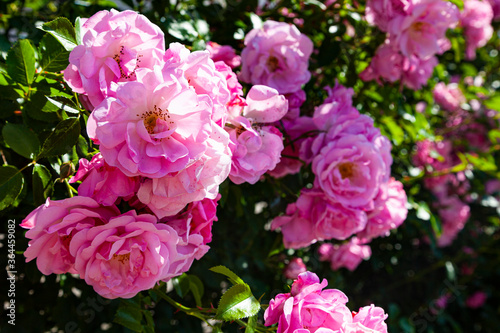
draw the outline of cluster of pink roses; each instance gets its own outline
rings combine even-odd
[[[106,298],[132,297],[139,291],[151,288],[160,280],[166,281],[188,270],[194,259],[200,259],[208,250],[212,224],[215,219],[219,185],[229,176],[235,183],[256,182],[260,176],[279,162],[283,147],[282,135],[272,124],[285,115],[288,109],[288,101],[274,89],[266,86],[253,86],[244,99],[241,85],[231,67],[239,65],[239,58],[231,50],[214,43],[210,44],[209,51],[192,52],[177,42],[165,49],[163,32],[144,16],[131,11],[120,12],[113,10],[99,12],[90,18],[81,20],[81,43],[70,54],[70,64],[64,72],[66,82],[82,99],[91,112],[87,124],[88,135],[100,149],[91,160],[80,159],[78,172],[69,182],[79,183],[78,196],[60,201],[47,200],[23,221],[22,226],[29,229],[25,236],[31,240],[25,254],[28,261],[36,258],[40,271],[45,274],[77,273],[100,294]],[[117,205],[124,201],[132,210],[122,214]],[[210,57],[221,59],[215,63]]]
[[[368,116],[360,114],[352,104],[353,90],[337,84],[334,88],[328,88],[329,96],[322,105],[316,108],[312,117],[303,116],[283,123],[290,139],[290,147],[283,152],[297,157],[297,160],[283,158],[281,164],[270,173],[279,176],[299,171],[295,161],[299,160],[311,165],[315,178],[312,188],[303,189],[297,201],[289,205],[284,216],[279,216],[272,221],[271,228],[276,229],[280,228],[283,235],[283,241],[286,248],[301,248],[322,240],[345,240],[356,234],[356,245],[363,244],[376,237],[387,235],[391,229],[397,228],[405,219],[407,214],[406,197],[402,184],[390,177],[390,169],[392,162],[390,143],[373,124],[373,120]],[[332,245],[330,256],[324,258],[332,261],[332,267],[337,268],[342,266],[352,268],[351,262],[356,262],[349,256],[340,255]],[[369,246],[367,251],[356,251],[362,258],[370,257]],[[353,244],[354,240],[340,247],[343,249]],[[276,174],[276,170],[280,170],[282,174]]]
[[[458,155],[459,153],[474,152],[487,152],[490,146],[490,141],[487,136],[488,129],[497,127],[498,123],[493,119],[496,112],[484,108],[479,101],[475,99],[467,100],[462,92],[458,82],[454,82],[447,84],[440,82],[435,85],[433,92],[434,100],[441,108],[445,121],[443,129],[436,129],[436,134],[441,135],[443,139],[432,141],[428,139],[417,142],[416,151],[413,157],[414,165],[423,169],[428,175],[424,180],[424,184],[436,198],[434,205],[442,222],[442,235],[436,240],[439,246],[449,246],[457,235],[464,227],[470,216],[470,208],[468,204],[472,199],[467,195],[470,185],[464,171],[453,173],[452,168],[462,162]]]
[[[366,20],[388,34],[387,39],[377,50],[369,66],[360,74],[360,78],[365,81],[376,80],[380,83],[384,80],[390,82],[399,81],[409,88],[416,90],[426,83],[438,62],[436,55],[441,54],[452,46],[446,36],[446,30],[458,26],[460,15],[458,8],[450,2],[441,0],[368,0],[366,6]]]
[[[304,272],[299,275],[292,285],[289,293],[279,294],[271,301],[264,315],[265,325],[270,326],[277,323],[277,333],[304,333],[314,332],[329,333],[387,333],[387,327],[385,320],[388,316],[382,308],[371,305],[360,308],[358,312],[351,312],[346,305],[348,298],[342,291],[335,289],[324,289],[328,284],[325,278],[321,283],[316,273]]]

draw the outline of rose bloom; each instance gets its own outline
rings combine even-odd
[[[110,219],[106,224],[82,229],[75,234],[70,244],[70,252],[75,258],[75,268],[78,273],[97,293],[106,298],[130,298],[135,296],[138,292],[152,288],[160,280],[168,276],[171,264],[177,259],[177,245],[179,238],[175,230],[166,224],[158,223],[155,216],[148,214],[138,215],[134,210]]]
[[[380,191],[375,200],[375,210],[368,212],[368,220],[365,229],[358,234],[358,237],[368,239],[376,238],[376,237],[388,235],[390,230],[398,228],[404,221],[406,219],[408,210],[406,206],[407,202],[407,197],[402,184],[393,178],[381,187]]]
[[[457,27],[459,16],[459,10],[455,5],[447,1],[439,0],[423,0],[413,4],[407,15],[398,15],[388,23],[388,31],[393,42],[398,45],[403,55],[407,57],[415,56],[423,60],[427,60],[436,54],[440,54],[449,48],[449,42],[446,38],[446,30]]]
[[[468,60],[472,60],[476,58],[475,50],[486,45],[493,35],[493,28],[491,24],[494,15],[492,6],[488,1],[472,0],[466,0],[464,3],[464,8],[461,14],[461,24],[465,31],[466,47],[466,57]]]
[[[247,95],[245,103],[243,107],[230,112],[230,126],[225,128],[230,136],[230,147],[232,154],[232,162],[231,171],[229,177],[234,183],[239,184],[246,182],[253,184],[257,182],[264,173],[275,168],[280,159],[280,155],[283,148],[282,134],[276,127],[265,124],[276,122],[281,119],[287,112],[288,108],[288,101],[274,89],[261,85],[257,85],[252,87]]]
[[[216,65],[210,57],[209,51],[199,51],[191,52],[183,45],[179,43],[171,43],[165,53],[164,60],[166,63],[164,69],[168,76],[172,71],[176,72],[180,69],[183,76],[198,95],[202,95],[206,96],[210,99],[212,111],[211,118],[217,125],[223,126],[226,120],[227,112],[226,106],[231,100],[234,94],[239,94],[238,82],[234,82],[235,78],[232,78],[229,67],[222,70],[222,65]],[[230,82],[226,81],[229,75]]]
[[[209,137],[205,142],[206,146],[206,150],[202,156],[195,162],[179,172],[173,175],[168,175],[161,178],[152,178],[143,179],[140,185],[137,195],[139,200],[155,213],[160,218],[174,215],[181,211],[186,205],[192,202],[201,200],[205,198],[211,199],[215,199],[219,193],[219,185],[228,177],[231,166],[231,153],[228,144],[229,139],[227,132],[218,126],[213,126],[213,131]]]
[[[216,42],[208,41],[206,46],[206,50],[210,52],[210,58],[215,62],[221,61],[232,68],[238,67],[241,63],[241,57],[236,54],[234,48],[228,45],[221,45]]]
[[[365,212],[361,210],[347,208],[336,202],[331,200],[321,191],[315,190],[303,190],[297,202],[288,206],[286,211],[287,215],[278,217],[273,220],[271,224],[271,230],[281,228],[285,248],[299,248],[307,246],[321,240],[327,240],[334,239],[343,240],[364,229],[367,222],[367,217]]]
[[[220,194],[214,199],[205,199],[191,203],[183,211],[176,215],[162,219],[161,222],[169,225],[176,231],[179,237],[179,241],[177,244],[177,259],[170,265],[169,272],[162,280],[166,281],[189,270],[194,260],[199,260],[207,253],[210,248],[207,244],[211,242],[212,238],[212,226],[214,221],[217,221],[216,210],[217,212],[217,202],[220,198]]]
[[[137,81],[121,83],[116,87],[116,96],[105,99],[90,116],[87,126],[89,137],[99,144],[101,153],[107,164],[118,168],[129,177],[140,176],[158,178],[181,171],[200,157],[206,149],[204,142],[209,136],[212,130],[211,113],[211,103],[208,99],[198,95],[188,87],[180,72],[164,73],[143,69],[136,71]]]
[[[354,329],[351,331],[354,333],[360,332],[379,333],[388,333],[387,326],[385,320],[388,316],[382,308],[378,307],[372,305],[363,307],[359,309],[358,313],[353,312],[353,323],[346,325]],[[348,329],[344,332],[350,332]]]
[[[254,29],[247,34],[245,38],[245,47],[242,52],[241,56],[242,68],[240,74],[240,79],[245,82],[255,84],[261,84],[266,85],[275,89],[281,94],[293,93],[301,89],[301,86],[309,81],[311,75],[308,69],[309,58],[313,50],[313,43],[307,36],[303,34],[293,25],[282,22],[267,20],[260,29]]]
[[[306,272],[307,270],[306,266],[301,258],[293,257],[290,261],[286,266],[283,272],[283,275],[288,279],[295,279],[297,278],[299,274]]]
[[[378,192],[380,187],[390,172],[390,166],[386,164],[376,146],[363,135],[344,134],[337,139],[328,143],[313,160],[312,165],[312,170],[316,177],[314,181],[314,186],[323,190],[330,198],[346,207],[355,208],[360,208],[370,210],[374,208],[374,199]]]
[[[299,90],[293,93],[286,94],[285,97],[288,101],[288,107],[289,105],[288,111],[284,118],[291,121],[299,117],[300,113],[300,109],[303,104],[306,100],[306,94],[304,90]]]
[[[299,117],[292,120],[283,119],[283,127],[286,134],[284,137],[284,148],[281,154],[282,155],[280,161],[273,170],[268,171],[268,174],[276,178],[280,178],[290,174],[298,173],[304,164],[299,158],[300,153],[303,149],[301,147],[304,141],[313,140],[314,136],[318,134],[318,130],[311,117],[303,116],[304,117]]]
[[[26,237],[30,240],[28,244],[29,246],[24,253],[27,262],[37,258],[37,267],[43,274],[48,275],[52,273],[58,274],[69,273],[76,274],[77,272],[74,267],[75,257],[70,252],[69,246],[75,234],[79,231],[87,228],[105,224],[112,217],[120,214],[116,206],[102,207],[94,199],[86,197],[76,196],[71,198],[58,201],[47,199],[46,203],[40,206],[30,213],[21,223],[21,227],[29,229],[26,233]]]
[[[360,78],[364,81],[376,80],[378,84],[382,84],[381,78],[389,82],[394,82],[400,79],[403,71],[403,64],[404,56],[390,44],[387,42],[378,47],[368,67],[364,71],[360,73]]]
[[[366,4],[366,20],[371,24],[377,26],[381,30],[387,32],[388,22],[392,19],[397,16],[405,16],[411,7],[411,1],[405,0],[368,0]]]
[[[433,92],[433,96],[435,101],[444,109],[448,111],[453,111],[459,108],[461,104],[466,101],[465,97],[460,89],[457,84],[447,84],[440,82],[435,85]]]
[[[438,63],[438,59],[433,56],[427,59],[423,60],[414,56],[408,58],[404,58],[403,65],[403,70],[401,78],[401,83],[410,89],[415,90],[421,89],[421,87],[426,85],[433,72],[434,69]]]
[[[64,77],[69,86],[77,93],[88,95],[91,105],[96,106],[102,102],[104,98],[110,95],[111,82],[136,81],[135,71],[139,68],[151,68],[160,63],[165,50],[164,35],[160,28],[153,24],[144,16],[129,10],[119,12],[111,8],[111,11],[100,11],[88,19],[81,19],[82,24],[80,32],[83,45],[76,46],[71,52],[69,58],[70,63],[64,72]]]
[[[137,192],[139,184],[139,177],[129,177],[122,173],[118,168],[107,165],[100,152],[92,157],[92,161],[82,158],[79,162],[79,167],[77,172],[74,177],[69,180],[70,184],[79,181],[83,182],[78,186],[78,195],[83,196],[92,197],[100,204],[109,206],[114,204],[120,197],[127,201]]]
[[[356,237],[352,237],[348,242],[340,245],[324,244],[322,245],[320,255],[323,261],[330,261],[330,263],[332,270],[337,270],[344,267],[351,271],[355,270],[363,260],[368,260],[371,256],[371,248],[367,245],[363,245],[363,241]]]
[[[482,307],[488,297],[488,296],[485,292],[481,291],[477,291],[466,299],[466,306],[472,309],[476,309]]]
[[[470,207],[456,196],[451,196],[441,199],[438,203],[439,208],[438,213],[442,221],[442,232],[440,236],[437,240],[438,246],[443,247],[449,246],[464,227],[470,216]]]
[[[343,327],[344,323],[352,322],[352,316],[349,309],[345,305],[348,300],[345,294],[339,290],[333,289],[327,289],[323,290],[328,284],[325,278],[321,283],[316,274],[309,272],[304,272],[299,275],[297,279],[293,282],[290,293],[280,294],[270,301],[269,305],[264,314],[265,325],[268,326],[278,323],[277,333],[293,332],[297,333],[302,332],[337,332]]]

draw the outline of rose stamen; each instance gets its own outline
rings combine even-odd
[[[275,72],[279,67],[279,60],[274,56],[270,56],[267,60],[266,65],[271,72]]]
[[[342,179],[351,178],[354,174],[354,164],[349,162],[344,163],[340,164],[338,168],[341,175]]]

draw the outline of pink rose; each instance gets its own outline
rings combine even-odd
[[[375,208],[373,211],[368,212],[368,220],[365,229],[358,234],[358,237],[368,239],[376,238],[376,237],[388,235],[390,230],[398,228],[403,222],[406,219],[408,210],[406,206],[407,202],[407,197],[402,184],[393,178],[391,178],[388,183],[382,186],[376,199]]]
[[[447,85],[442,82],[439,82],[434,86],[433,93],[434,100],[444,109],[448,111],[454,111],[460,107],[460,105],[466,101],[465,97],[460,89],[457,84],[449,84]]]
[[[496,21],[499,19],[500,15],[500,1],[498,0],[488,0],[493,10],[494,16],[493,20],[494,19]]]
[[[194,201],[199,201],[205,198],[211,199],[215,199],[218,194],[219,185],[228,177],[231,166],[231,153],[228,144],[229,139],[227,132],[215,124],[212,128],[212,132],[205,142],[206,150],[200,158],[184,169],[172,175],[168,175],[162,178],[144,179],[139,188],[137,195],[140,201],[145,204],[160,218],[177,214],[180,211],[188,204]]]
[[[209,51],[199,51],[191,52],[183,45],[179,43],[171,43],[164,56],[165,66],[164,71],[169,76],[171,71],[175,71],[182,70],[182,74],[189,84],[198,95],[206,95],[211,101],[211,118],[218,126],[223,126],[227,116],[227,109],[226,105],[231,101],[232,93],[239,92],[238,82],[234,82],[234,78],[228,73],[229,69],[220,71],[222,65],[216,66],[214,62],[209,56]],[[230,92],[230,85],[234,86]],[[229,75],[230,82],[226,81]]]
[[[240,79],[245,82],[255,84],[262,84],[276,89],[281,94],[293,93],[301,89],[301,86],[309,81],[311,75],[308,69],[308,61],[313,49],[313,43],[307,36],[303,34],[293,25],[282,22],[267,20],[261,29],[254,29],[247,34],[245,38],[245,47],[241,53],[242,68],[240,74]]]
[[[476,309],[482,307],[488,297],[488,296],[485,292],[481,291],[477,291],[466,299],[466,306],[472,309]]]
[[[426,60],[437,54],[444,52],[449,48],[449,42],[446,38],[446,31],[457,26],[459,17],[459,11],[456,5],[446,1],[438,0],[422,0],[412,4],[411,8],[406,15],[398,15],[388,23],[388,31],[393,42],[398,45],[403,55],[407,57],[415,56],[422,60]]]
[[[189,270],[194,260],[199,260],[207,253],[210,247],[206,245],[212,241],[212,228],[213,222],[217,220],[216,212],[217,208],[217,202],[220,198],[219,194],[215,200],[205,199],[189,204],[185,210],[176,215],[162,219],[161,222],[168,224],[177,232],[179,239],[177,246],[178,258],[170,265],[169,274],[162,279],[166,281]]]
[[[177,245],[179,238],[174,229],[166,224],[158,223],[155,216],[147,214],[138,215],[134,210],[110,219],[108,223],[94,227],[84,228],[74,235],[70,245],[70,252],[75,258],[75,267],[78,274],[102,296],[108,298],[131,298],[141,291],[152,288],[160,280],[169,274],[170,265],[177,259]]]
[[[243,95],[242,85],[240,84],[236,75],[231,69],[230,67],[223,62],[219,61],[215,63],[216,70],[224,77],[227,83],[227,88],[230,93],[230,104],[237,98]],[[226,120],[224,117],[224,123]]]
[[[210,58],[215,62],[221,61],[233,69],[241,64],[241,57],[236,54],[234,48],[228,45],[221,45],[215,42],[209,41],[206,46],[206,50],[210,52]]]
[[[74,183],[78,181],[82,182],[77,189],[80,196],[92,197],[99,203],[106,206],[113,205],[119,198],[130,199],[137,192],[139,184],[139,177],[129,177],[125,175],[117,168],[107,165],[100,152],[92,157],[91,161],[84,159],[80,159],[79,164],[79,169],[73,178],[71,178],[70,183]]]
[[[352,237],[348,242],[341,245],[334,245],[328,248],[323,248],[323,252],[326,254],[329,254],[329,257],[323,256],[324,261],[330,261],[331,266],[332,270],[337,270],[344,267],[353,272],[363,260],[368,260],[371,256],[371,248],[367,245],[363,245],[362,241],[356,237]]]
[[[69,59],[70,63],[64,72],[64,77],[69,86],[77,93],[88,95],[91,104],[96,106],[102,102],[104,98],[110,95],[110,87],[112,82],[135,81],[136,77],[135,72],[138,68],[153,68],[153,66],[161,63],[161,59],[165,51],[164,35],[160,28],[153,24],[144,16],[129,10],[121,12],[111,9],[111,11],[100,11],[88,19],[83,19],[83,24],[80,31],[83,45],[78,45],[71,51]]]
[[[304,141],[313,140],[318,133],[317,127],[314,123],[312,118],[304,116],[305,117],[299,117],[289,121],[283,121],[285,136],[284,134],[285,145],[280,162],[273,170],[268,171],[268,174],[276,178],[280,178],[290,174],[294,174],[299,172],[304,163],[300,160],[299,155],[302,150],[301,147]]]
[[[399,16],[405,16],[409,10],[411,6],[411,1],[405,0],[368,0],[366,4],[366,20],[371,24],[377,26],[381,30],[386,32],[387,30],[388,24],[394,17]]]
[[[283,272],[283,275],[288,279],[295,279],[297,278],[299,274],[306,272],[307,270],[306,266],[301,258],[293,257],[290,261],[286,266]]]
[[[321,240],[327,240],[334,239],[343,240],[364,229],[367,222],[367,217],[364,211],[357,209],[349,209],[336,202],[329,199],[322,191],[312,190],[303,190],[299,198],[296,203],[290,205],[287,209],[287,216],[281,216],[274,219],[271,224],[271,229],[274,230],[280,227],[283,234],[283,241],[286,248],[298,248],[307,246]]]
[[[116,87],[116,96],[105,99],[92,113],[87,124],[87,129],[90,137],[99,143],[101,153],[107,164],[118,168],[129,177],[140,176],[158,178],[179,172],[200,158],[206,148],[204,143],[211,133],[211,102],[189,89],[184,78],[171,75],[162,77],[149,69],[136,70],[137,81],[121,83]]]
[[[403,59],[403,72],[401,78],[401,83],[413,90],[417,90],[421,89],[421,87],[426,85],[433,72],[434,69],[438,63],[437,58],[433,56],[425,60],[420,59],[414,56]]]
[[[232,165],[229,177],[233,183],[240,184],[247,182],[251,184],[255,184],[265,172],[274,169],[280,160],[281,153],[283,149],[283,141],[281,132],[273,126],[264,126],[254,129],[249,121],[243,117],[239,118],[232,121],[238,128],[228,130],[230,137],[230,146],[232,154]]]
[[[299,117],[300,113],[300,109],[303,104],[306,100],[306,94],[304,90],[299,90],[293,93],[285,94],[285,97],[288,101],[288,107],[289,105],[288,111],[284,118],[288,120],[293,120]]]
[[[274,89],[265,86],[257,85],[251,88],[246,98],[245,105],[237,109],[230,112],[230,126],[226,127],[230,137],[230,147],[232,154],[232,162],[231,171],[229,177],[234,183],[239,184],[246,182],[253,184],[257,182],[264,173],[275,168],[280,159],[281,153],[283,146],[282,134],[276,127],[265,124],[276,122],[281,119],[286,113],[288,109],[288,101]]]
[[[324,87],[328,94],[328,96],[323,103],[329,103],[336,102],[346,107],[352,107],[352,98],[354,94],[354,90],[352,88],[348,88],[338,83],[338,79],[335,79],[335,85],[333,88],[329,86]]]
[[[476,58],[475,50],[486,45],[493,35],[493,28],[491,24],[494,15],[492,6],[488,1],[474,0],[466,0],[464,3],[464,8],[461,14],[461,24],[464,29],[466,42],[466,57],[468,60],[472,60]]]
[[[26,233],[26,237],[30,239],[28,248],[24,253],[27,262],[37,258],[37,267],[43,274],[48,275],[52,273],[58,274],[69,273],[76,274],[77,272],[74,267],[75,257],[70,252],[69,246],[73,238],[78,231],[87,228],[105,224],[110,218],[119,214],[119,210],[115,206],[103,207],[98,204],[93,198],[76,196],[59,201],[52,201],[48,198],[45,204],[40,206],[30,213],[21,223],[21,227],[29,229]]]
[[[297,207],[296,203],[292,203],[287,206],[286,215],[280,216],[274,218],[271,225],[271,229],[275,230],[280,227],[283,235],[283,241],[285,248],[294,248],[296,249],[308,246],[316,242],[316,238],[314,224],[308,218],[301,215],[301,211]]]
[[[374,200],[382,184],[390,173],[390,166],[385,163],[376,144],[372,143],[362,134],[346,134],[341,136],[337,139],[328,143],[313,160],[312,165],[312,170],[316,177],[314,181],[314,186],[321,189],[333,200],[346,207],[355,208],[360,208],[370,210],[374,208]]]
[[[381,83],[380,78],[390,82],[394,82],[400,79],[403,71],[403,64],[404,56],[399,51],[395,50],[394,46],[387,42],[378,47],[373,58],[372,59],[370,64],[364,71],[360,73],[360,78],[364,81],[376,80],[380,85]]]
[[[459,199],[457,196],[449,196],[451,197],[442,198],[438,203],[438,213],[442,221],[442,231],[441,236],[437,239],[438,246],[442,247],[449,246],[456,237],[459,232],[463,229],[470,216],[470,207]]]
[[[360,308],[358,312],[353,316],[353,323],[357,323],[361,324],[363,328],[367,328],[373,330],[368,332],[387,333],[387,325],[384,321],[388,316],[381,307],[377,307],[372,304],[372,305]]]
[[[310,272],[304,272],[299,275],[292,285],[290,293],[280,294],[270,301],[269,305],[264,314],[265,325],[268,326],[278,323],[277,333],[294,332],[298,333],[301,332],[338,332],[346,322],[352,322],[352,316],[349,310],[345,305],[348,300],[345,294],[338,290],[334,289],[330,289],[322,290],[329,284],[325,279],[320,283],[318,276]]]

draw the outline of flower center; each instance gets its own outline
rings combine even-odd
[[[354,164],[350,162],[348,162],[340,164],[338,168],[342,178],[343,179],[352,177],[354,173]]]
[[[141,60],[142,55],[137,55],[134,60],[135,60],[135,65],[133,69],[127,68],[128,61],[129,62],[133,60],[134,59],[130,57],[130,54],[125,52],[124,47],[125,46],[121,46],[120,49],[119,53],[116,53],[113,57],[113,58],[117,63],[119,67],[120,73],[120,78],[123,79],[127,79],[134,78],[136,69],[139,68],[139,64]]]
[[[154,110],[151,110],[146,112],[141,115],[141,117],[143,120],[144,125],[149,134],[156,134],[157,130],[162,130],[157,127],[157,120],[160,119],[173,125],[173,121],[169,121],[170,115],[168,114],[168,110],[165,110],[165,112],[160,108],[158,108],[155,104],[154,106]]]
[[[270,56],[267,60],[266,64],[268,68],[271,72],[275,72],[279,67],[279,60],[274,56]]]
[[[120,255],[114,254],[112,259],[115,260],[119,261],[122,264],[128,263],[130,260],[130,253]]]

